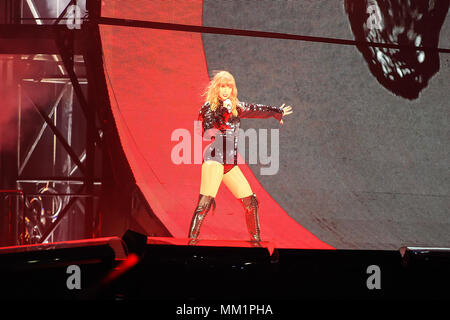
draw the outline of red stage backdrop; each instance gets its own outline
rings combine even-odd
[[[201,95],[209,80],[201,34],[127,27],[102,25],[100,28],[104,53],[104,63],[111,105],[123,148],[127,157],[138,185],[155,213],[174,237],[186,239],[191,218],[197,202],[200,189],[201,164],[173,164],[170,153],[178,141],[171,141],[171,135],[177,129],[185,129],[190,132],[192,149],[194,140],[194,124],[203,101]],[[320,240],[290,217],[261,186],[247,165],[239,165],[260,201],[260,214],[262,238],[280,248],[305,248],[328,249],[332,247]],[[102,17],[110,17],[196,25],[202,25],[202,0],[177,1],[153,0],[128,1],[109,0],[103,1]],[[210,213],[203,224],[200,239],[248,240],[242,205],[223,184],[216,198],[217,207],[214,216]],[[262,121],[276,121],[271,119]]]

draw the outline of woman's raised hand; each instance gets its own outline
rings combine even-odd
[[[292,108],[291,106],[285,106],[285,104],[283,104],[280,108],[282,109],[283,113],[283,118],[286,115],[292,114],[293,113]],[[283,124],[283,120],[281,118],[280,123],[281,124]]]

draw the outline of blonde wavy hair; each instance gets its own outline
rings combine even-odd
[[[217,71],[207,87],[203,95],[206,96],[206,102],[209,102],[211,110],[215,110],[220,104],[219,93],[219,89],[220,85],[225,84],[230,84],[232,87],[232,92],[229,99],[231,100],[232,106],[232,112],[233,116],[237,117],[238,115],[237,108],[239,104],[239,101],[237,97],[238,93],[235,80],[233,76],[227,71]]]

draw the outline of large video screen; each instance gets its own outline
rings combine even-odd
[[[317,241],[308,238],[304,247],[355,249],[397,249],[403,245],[444,247],[450,245],[449,113],[450,39],[449,1],[351,0],[341,1],[271,0],[201,1],[126,1],[110,0],[103,3],[102,16],[184,25],[223,28],[191,32],[127,26],[101,26],[110,97],[124,123],[121,138],[133,145],[126,152],[138,181],[154,211],[177,238],[186,236],[194,207],[199,194],[201,162],[195,162],[194,147],[188,161],[173,162],[171,155],[178,142],[170,138],[175,130],[185,128],[194,135],[193,125],[204,102],[203,92],[216,71],[226,70],[235,77],[239,101],[270,106],[291,105],[293,113],[283,118],[283,125],[273,119],[242,118],[241,129],[256,132],[259,149],[254,159],[248,144],[241,155],[245,161],[242,171],[260,198],[262,237],[289,247],[290,241],[307,230]],[[243,210],[223,183],[216,196],[217,212],[203,227],[204,237],[212,239],[238,239],[246,237]],[[285,227],[287,218],[301,226],[301,230]],[[281,34],[304,36],[283,40]],[[247,35],[237,35],[236,30],[254,31]]]

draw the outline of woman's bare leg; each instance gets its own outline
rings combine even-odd
[[[234,166],[230,171],[223,176],[223,182],[236,198],[240,199],[251,195],[253,194],[252,190],[247,180],[238,166]]]
[[[200,194],[205,195],[211,196],[215,198],[223,178],[223,165],[217,161],[209,160],[203,163],[202,165]]]

